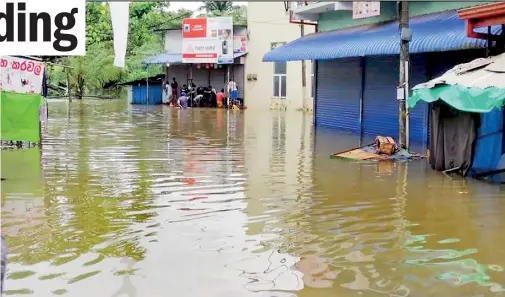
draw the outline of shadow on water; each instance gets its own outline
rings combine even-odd
[[[164,296],[168,292],[177,296],[420,296],[501,296],[505,262],[497,252],[505,246],[503,188],[469,180],[450,178],[431,171],[424,161],[372,164],[328,159],[329,154],[359,145],[359,139],[352,135],[324,129],[314,130],[310,117],[302,114],[250,110],[234,113],[223,110],[199,109],[177,110],[159,106],[131,106],[122,101],[90,101],[73,101],[69,109],[64,101],[50,102],[49,123],[43,130],[45,140],[42,150],[2,151],[2,173],[8,179],[2,182],[2,229],[10,248],[8,272],[5,288],[7,295],[69,296]]]

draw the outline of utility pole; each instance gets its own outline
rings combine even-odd
[[[301,61],[302,65],[302,99],[303,111],[305,112],[307,109],[307,93],[306,70],[306,65],[305,60],[303,60]],[[304,23],[305,22],[301,21],[300,28],[301,37],[303,38],[304,36]]]
[[[398,4],[399,15],[398,13],[400,30],[401,34],[400,51],[399,80],[398,91],[399,115],[399,147],[403,148],[407,148],[408,144],[408,125],[406,101],[409,93],[407,77],[408,77],[409,44],[412,35],[408,28],[409,26],[409,22],[408,1],[399,1]]]

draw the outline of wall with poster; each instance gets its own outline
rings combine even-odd
[[[216,17],[212,18],[204,18],[184,19],[182,26],[182,63],[194,63],[233,64],[233,59],[234,44],[233,35],[233,21],[231,17]]]
[[[355,19],[359,19],[372,17],[381,15],[380,14],[380,2],[371,2],[373,1],[367,2],[358,2],[354,1],[353,4],[353,13],[352,18]]]
[[[2,56],[0,59],[0,90],[17,93],[40,94],[41,92],[44,68],[44,64],[40,62],[19,58],[8,56]]]
[[[239,54],[248,52],[247,51],[247,39],[246,35],[234,35],[234,48],[233,50],[234,54]]]

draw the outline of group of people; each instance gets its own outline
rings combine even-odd
[[[229,104],[225,104],[226,98],[225,90],[224,88],[217,92],[211,85],[204,87],[198,87],[192,82],[188,85],[184,84],[181,89],[180,94],[178,94],[178,83],[175,77],[174,77],[171,82],[165,85],[165,90],[167,94],[171,89],[171,94],[169,102],[170,105],[182,108],[195,107],[201,107],[224,108],[225,106],[232,109],[240,109],[240,103],[238,100],[238,89],[237,85],[233,80],[229,80],[226,86],[226,90],[229,96]]]

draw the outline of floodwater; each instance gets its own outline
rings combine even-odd
[[[8,180],[2,182],[2,229],[10,248],[8,271],[4,294],[37,296],[186,297],[258,297],[395,296],[504,296],[505,192],[500,186],[445,176],[431,171],[423,160],[405,163],[363,164],[329,159],[329,153],[359,145],[356,137],[325,130],[314,130],[309,115],[273,111],[228,113],[223,110],[175,110],[164,107],[131,106],[121,101],[74,101],[69,109],[64,101],[50,102],[50,121],[43,129],[45,141],[42,150],[2,151],[2,175]]]

